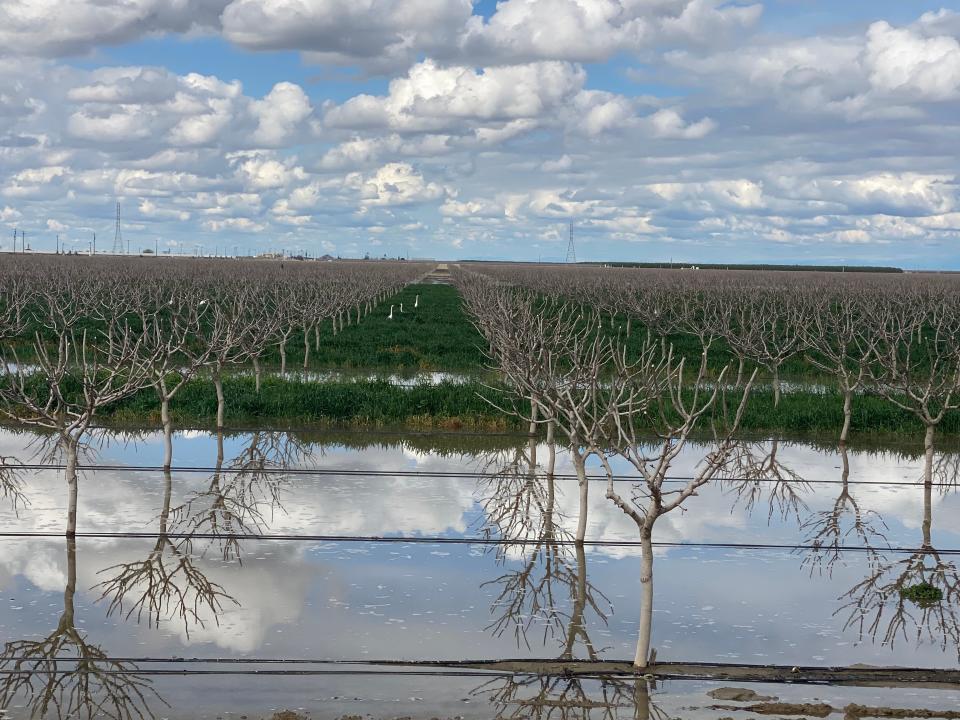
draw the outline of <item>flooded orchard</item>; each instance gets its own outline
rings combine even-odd
[[[250,432],[178,432],[173,436],[174,466],[164,471],[164,433],[95,430],[79,454],[76,508],[64,490],[64,453],[45,436],[20,429],[0,433],[3,479],[0,630],[5,641],[1,692],[8,716],[99,713],[113,717],[267,715],[286,708],[320,718],[356,714],[378,717],[547,717],[551,709],[565,717],[747,717],[771,697],[805,713],[815,706],[952,710],[960,704],[958,692],[920,684],[907,688],[748,684],[735,694],[718,678],[677,677],[655,682],[601,664],[633,657],[638,634],[641,553],[636,526],[605,497],[600,467],[589,463],[585,543],[573,542],[583,507],[571,454],[539,439],[500,435]],[[692,499],[689,512],[672,514],[659,525],[654,545],[658,568],[652,630],[658,663],[837,668],[902,667],[956,671],[960,649],[957,494],[960,453],[938,453],[934,486],[922,485],[924,457],[893,449],[820,447],[799,442],[755,440],[742,442],[722,475]],[[685,482],[704,453],[694,442],[676,461],[665,484]],[[536,663],[582,660],[577,674],[539,674]],[[627,466],[614,466],[616,482],[632,487]],[[64,536],[70,510],[76,513],[76,535]]]

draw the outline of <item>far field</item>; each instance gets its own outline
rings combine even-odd
[[[302,335],[295,334],[289,339],[287,376],[276,373],[279,357],[274,353],[264,359],[270,364],[258,394],[249,368],[241,368],[225,378],[226,420],[231,427],[365,426],[521,431],[522,424],[493,407],[508,402],[508,393],[499,390],[495,372],[491,370],[482,349],[483,339],[463,310],[457,289],[445,284],[412,284],[374,309],[370,315],[334,335],[328,325],[322,330],[319,350],[312,351],[307,374],[302,373]],[[785,366],[784,379],[794,383],[775,409],[772,392],[761,386],[749,406],[741,429],[750,434],[774,433],[832,440],[842,420],[842,398],[827,379],[812,373],[799,356]],[[923,434],[916,418],[879,397],[864,394],[854,405],[852,429],[860,439]],[[172,402],[172,417],[178,425],[204,427],[213,423],[217,404],[214,387],[205,377],[191,380]],[[159,419],[159,406],[153,391],[148,388],[98,414],[108,424],[153,424]],[[695,359],[699,350],[689,338],[678,336],[672,339],[679,350]],[[960,416],[951,412],[940,427],[947,433],[960,432]],[[726,359],[721,348],[715,355],[718,367]],[[428,379],[423,373],[440,373],[439,378]],[[638,343],[643,333],[633,332],[632,339]],[[419,294],[419,307],[413,307]]]

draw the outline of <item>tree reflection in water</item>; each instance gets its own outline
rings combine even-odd
[[[145,619],[150,627],[158,627],[163,620],[180,617],[187,639],[192,625],[204,626],[204,615],[209,614],[216,620],[225,602],[238,603],[221,585],[210,580],[198,565],[189,545],[190,538],[171,538],[168,527],[171,510],[172,480],[171,473],[168,468],[164,473],[164,496],[155,544],[146,557],[141,560],[114,565],[98,572],[107,578],[93,588],[102,592],[98,600],[109,600],[107,617],[117,613],[127,619],[135,616],[138,624]],[[124,603],[130,604],[124,613]]]
[[[118,720],[154,717],[149,705],[153,700],[166,704],[153,688],[150,679],[143,675],[135,664],[111,659],[99,646],[88,642],[86,635],[77,628],[74,608],[77,574],[76,541],[74,537],[66,537],[67,579],[64,594],[64,607],[57,628],[46,637],[39,640],[6,641],[0,661],[0,708],[8,709],[20,696],[30,709],[31,717],[85,718],[102,717]]]
[[[559,675],[514,675],[495,678],[476,689],[473,694],[483,697],[495,712],[495,720],[517,720],[522,719],[545,720],[613,720],[627,716],[640,720],[667,720],[670,716],[651,700],[651,691],[656,689],[654,682],[643,678],[632,679],[609,677],[588,679]]]
[[[211,542],[207,546],[218,544],[220,553],[225,561],[241,559],[241,539],[245,536],[252,536],[264,533],[278,510],[283,511],[282,496],[288,481],[286,471],[309,458],[314,450],[291,433],[271,431],[257,431],[252,433],[245,447],[224,469],[224,434],[220,430],[216,435],[217,450],[215,468],[208,486],[203,490],[193,494],[186,502],[172,511],[181,532],[191,536],[203,536]],[[187,538],[187,547],[192,550],[192,539]],[[207,552],[205,547],[199,554]]]
[[[734,508],[742,504],[745,511],[751,515],[758,505],[766,501],[768,508],[768,522],[772,520],[775,512],[785,521],[793,517],[799,524],[801,516],[808,508],[801,494],[811,492],[811,487],[800,474],[785,465],[779,457],[780,441],[773,438],[768,449],[765,443],[748,441],[737,443],[724,468],[724,473],[728,479],[721,480],[721,486],[729,489],[735,495]]]
[[[282,508],[281,495],[286,479],[284,472],[310,455],[311,448],[287,433],[260,431],[253,433],[240,452],[228,465],[230,472],[224,473],[224,436],[218,432],[216,466],[210,485],[177,508],[171,509],[172,479],[169,464],[165,462],[163,503],[159,517],[158,537],[147,557],[138,561],[115,565],[99,572],[108,577],[96,586],[101,592],[100,600],[109,599],[108,616],[115,613],[157,626],[165,619],[179,618],[189,639],[191,626],[204,627],[204,617],[211,617],[216,623],[225,603],[239,604],[221,585],[209,579],[198,563],[199,557],[194,545],[194,535],[201,533],[212,543],[219,542],[222,559],[240,561],[242,536],[263,532],[277,509]],[[171,517],[177,521],[171,530]]]
[[[933,486],[931,473],[925,470],[923,492],[922,545],[912,553],[890,560],[880,556],[868,575],[840,598],[845,603],[837,613],[848,613],[844,628],[856,628],[861,639],[868,637],[893,649],[898,639],[908,643],[912,637],[918,644],[928,642],[944,651],[950,648],[960,657],[960,574],[953,560],[949,560],[935,548],[932,539],[932,506]],[[956,487],[955,475],[945,486]],[[951,463],[940,463],[941,477],[943,468],[950,467]]]
[[[888,528],[880,514],[873,510],[863,508],[860,502],[851,491],[849,481],[850,468],[848,452],[845,445],[839,445],[842,465],[840,492],[830,508],[812,513],[800,524],[804,535],[803,545],[810,546],[802,563],[812,574],[825,572],[831,577],[836,564],[844,560],[845,546],[860,545],[865,548],[869,568],[876,568],[882,559],[878,545],[889,545],[884,532]]]
[[[547,470],[541,473],[535,461],[534,440],[528,452],[519,449],[511,456],[492,459],[479,485],[480,503],[484,510],[484,536],[505,541],[495,546],[498,564],[513,567],[480,587],[500,587],[491,609],[495,620],[487,627],[496,637],[512,630],[518,646],[531,647],[529,633],[534,627],[543,625],[542,645],[555,638],[561,645],[560,659],[573,659],[579,643],[588,658],[597,659],[598,651],[588,634],[586,615],[590,611],[605,625],[612,608],[606,596],[588,581],[585,552],[582,545],[571,543],[573,536],[563,525],[564,518],[557,507],[557,494],[554,473],[556,445],[549,442]]]
[[[0,456],[0,499],[9,502],[15,514],[19,515],[20,508],[30,504],[23,490],[24,485],[20,475],[17,458]]]

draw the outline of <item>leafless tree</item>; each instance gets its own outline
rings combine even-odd
[[[874,293],[859,292],[853,287],[822,286],[814,288],[807,301],[811,306],[807,322],[801,325],[802,343],[807,349],[806,358],[814,367],[836,378],[843,400],[844,421],[840,434],[840,443],[845,444],[849,438],[854,394],[862,387],[875,351],[876,338],[867,319],[876,316]]]
[[[66,456],[66,477],[73,510],[68,517],[67,534],[74,534],[76,529],[77,455],[84,436],[98,410],[136,392],[148,384],[154,359],[143,354],[144,337],[123,320],[114,316],[92,331],[76,328],[79,318],[78,306],[63,298],[60,292],[51,292],[38,303],[36,320],[56,339],[53,345],[37,331],[31,346],[33,356],[30,365],[21,363],[16,347],[0,345],[0,370],[0,414],[14,421],[54,432]],[[86,292],[91,288],[72,288]]]
[[[881,394],[891,403],[917,417],[925,428],[925,483],[932,484],[935,430],[947,413],[960,407],[960,302],[955,294],[938,287],[904,286],[900,296],[886,298],[874,308],[869,330],[877,337],[874,361],[868,368],[872,380]]]

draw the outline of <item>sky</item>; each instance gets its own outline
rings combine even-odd
[[[118,201],[124,246],[176,254],[276,252],[448,259],[565,260],[571,231],[580,261],[771,262],[895,265],[908,268],[960,269],[960,1],[823,0],[248,0],[0,0],[0,226],[0,250],[10,250],[16,229],[34,251],[87,250],[95,232],[98,250],[113,250]]]

